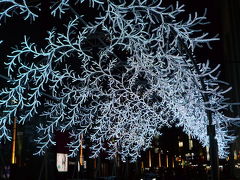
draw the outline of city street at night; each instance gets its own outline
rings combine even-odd
[[[32,0],[0,0],[0,180],[163,180],[240,180],[240,30],[240,0],[205,0],[199,1],[173,0]]]

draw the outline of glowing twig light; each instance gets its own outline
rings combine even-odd
[[[200,16],[196,12],[194,16],[190,15],[186,21],[178,21],[178,15],[184,11],[183,6],[178,4],[164,7],[161,0],[148,2],[144,0],[134,0],[129,4],[124,1],[107,1],[88,0],[90,7],[96,7],[100,13],[96,18],[94,23],[82,22],[78,16],[69,21],[64,32],[49,31],[45,47],[40,47],[35,43],[30,42],[29,38],[25,37],[20,47],[12,51],[8,58],[7,66],[9,78],[13,79],[13,87],[3,89],[0,93],[0,105],[6,110],[0,120],[0,139],[6,138],[11,139],[8,125],[13,123],[12,119],[18,111],[22,113],[17,122],[23,124],[36,115],[41,104],[41,97],[43,93],[48,94],[57,100],[50,100],[44,104],[45,111],[42,115],[46,117],[46,121],[39,124],[38,129],[39,137],[35,140],[39,145],[37,154],[43,154],[48,147],[55,144],[53,138],[55,129],[63,131],[69,130],[72,141],[68,144],[70,149],[70,155],[75,156],[83,145],[80,137],[88,137],[91,142],[92,157],[96,158],[103,151],[107,151],[110,159],[114,158],[118,154],[124,162],[128,156],[131,161],[136,161],[142,151],[150,147],[153,137],[161,133],[161,128],[165,126],[170,127],[174,124],[179,127],[183,127],[183,131],[195,138],[204,146],[209,146],[207,134],[208,117],[205,110],[212,112],[212,124],[216,126],[216,137],[218,142],[219,154],[222,158],[227,155],[228,144],[235,138],[228,134],[227,126],[232,123],[236,123],[237,119],[227,117],[222,113],[228,107],[224,94],[231,89],[222,90],[218,78],[219,66],[211,68],[208,62],[194,64],[187,53],[181,50],[180,40],[192,54],[195,49],[202,45],[218,39],[209,37],[207,33],[200,33],[196,26],[206,24],[206,15]],[[53,15],[61,17],[70,9],[69,0],[55,1],[50,8]],[[26,18],[35,17],[27,4],[15,6],[27,12]],[[91,48],[91,42],[94,38],[103,44],[95,49]],[[17,100],[16,104],[10,105],[10,100]],[[8,17],[4,9],[0,15]],[[201,88],[202,81],[206,86],[205,90]],[[10,3],[5,0],[0,3]],[[76,1],[78,6],[82,1]],[[203,98],[207,95],[208,99]]]

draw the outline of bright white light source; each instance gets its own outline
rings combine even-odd
[[[182,148],[183,146],[183,142],[181,141],[179,141],[179,148]]]
[[[67,154],[59,153],[57,153],[57,165],[56,163],[58,172],[67,172],[68,170],[68,158]]]

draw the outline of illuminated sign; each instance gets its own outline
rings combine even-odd
[[[67,172],[68,170],[68,158],[67,154],[61,153],[57,153],[57,162],[56,160],[57,164],[57,168],[58,172]]]

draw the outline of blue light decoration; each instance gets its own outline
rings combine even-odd
[[[5,139],[11,140],[11,133],[8,128],[17,112],[21,113],[17,123],[23,124],[37,114],[41,103],[41,97],[47,94],[51,99],[44,103],[44,112],[40,114],[46,118],[46,122],[42,122],[37,128],[39,136],[36,140],[38,144],[38,155],[43,154],[50,145],[54,145],[54,130],[69,131],[72,140],[68,145],[70,149],[70,156],[76,156],[82,143],[81,136],[89,138],[91,142],[92,158],[98,157],[101,151],[107,151],[109,159],[113,159],[117,153],[124,162],[128,156],[133,163],[140,156],[140,152],[150,147],[152,139],[157,135],[161,135],[161,128],[165,126],[170,127],[174,124],[178,127],[182,127],[184,132],[195,138],[204,146],[208,146],[207,130],[208,120],[205,110],[210,110],[213,114],[213,122],[216,127],[216,135],[219,151],[219,156],[223,158],[228,155],[228,144],[235,139],[228,132],[228,126],[237,123],[238,119],[225,116],[223,111],[229,108],[224,95],[232,88],[222,89],[221,85],[222,81],[218,80],[219,65],[212,69],[208,61],[197,64],[201,74],[197,73],[192,62],[187,55],[182,51],[178,41],[180,37],[193,54],[195,49],[218,39],[217,37],[212,37],[196,28],[207,23],[205,14],[189,14],[188,19],[179,21],[177,17],[184,12],[184,6],[178,3],[165,7],[161,0],[154,0],[150,2],[146,0],[133,0],[130,4],[123,0],[116,1],[84,0],[77,0],[75,7],[87,1],[90,7],[98,8],[99,13],[93,23],[84,22],[84,16],[80,15],[70,20],[66,26],[64,32],[49,31],[45,47],[32,42],[25,36],[21,46],[13,50],[6,63],[9,78],[13,79],[11,88],[5,88],[0,91],[0,107],[5,110],[0,120],[0,139]],[[38,15],[32,12],[32,9],[39,9],[40,5],[30,6],[24,1],[0,0],[0,4],[9,5],[0,10],[0,21],[7,17],[11,18],[13,13],[17,13],[25,19],[37,19]],[[53,1],[50,7],[51,13],[56,18],[63,17],[66,11],[72,11],[69,0]],[[91,51],[89,37],[97,38],[101,43],[95,53]],[[203,79],[207,90],[202,90],[199,78]],[[104,35],[104,39],[99,40],[96,34],[100,32]],[[209,97],[209,102],[204,102],[203,93]]]
[[[39,8],[40,4],[31,5],[31,2],[27,2],[26,0],[0,0],[0,8],[1,6],[0,15],[0,21],[6,21],[7,18],[10,18],[14,16],[15,15],[21,15],[24,19],[25,20],[29,19],[29,20],[33,21],[39,16],[33,11],[37,10],[37,11],[41,10]]]

